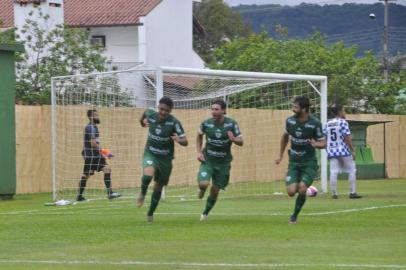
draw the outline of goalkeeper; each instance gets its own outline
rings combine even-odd
[[[101,153],[99,138],[99,131],[97,125],[100,124],[100,121],[98,113],[95,109],[91,109],[87,111],[87,116],[89,120],[89,124],[85,127],[84,134],[84,148],[82,152],[82,155],[84,159],[84,165],[83,174],[79,183],[79,188],[77,197],[76,201],[85,201],[86,199],[83,195],[86,185],[87,181],[91,175],[93,175],[95,171],[99,172],[100,171],[104,171],[104,181],[107,191],[107,195],[109,199],[113,199],[117,198],[121,196],[121,194],[112,191],[111,182],[111,169],[107,163],[106,164],[106,159]]]

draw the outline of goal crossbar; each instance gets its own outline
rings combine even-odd
[[[323,126],[326,124],[327,120],[327,76],[321,75],[288,74],[257,72],[222,70],[201,69],[176,67],[160,66],[157,71],[156,90],[156,98],[157,102],[163,95],[164,91],[164,75],[167,74],[195,75],[221,77],[256,79],[263,79],[272,80],[280,82],[296,80],[306,81],[318,94],[320,97],[320,119]],[[322,149],[320,158],[321,172],[320,176],[322,192],[327,192],[327,153]],[[310,82],[312,81],[316,81],[320,82],[320,89]]]

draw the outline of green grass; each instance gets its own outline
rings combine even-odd
[[[20,195],[11,201],[0,201],[0,269],[193,269],[406,269],[406,180],[358,181],[358,189],[365,197],[359,200],[351,200],[342,194],[338,200],[332,200],[329,194],[322,194],[315,198],[309,197],[296,225],[289,225],[287,221],[294,204],[294,199],[283,196],[268,196],[244,198],[220,198],[207,222],[203,223],[197,221],[206,201],[195,200],[185,201],[169,199],[159,205],[154,223],[148,224],[145,218],[147,207],[136,209],[133,199],[124,198],[114,201],[100,200],[68,206],[46,207],[42,204],[50,200],[51,194]],[[339,181],[340,190],[345,190],[349,184],[345,181]]]

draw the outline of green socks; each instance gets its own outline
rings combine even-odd
[[[211,198],[211,196],[208,196],[206,204],[206,207],[203,213],[204,215],[208,215],[208,214],[210,211],[214,206],[217,200],[217,198],[215,199]]]
[[[148,187],[153,177],[151,176],[143,175],[141,179],[141,193],[145,196],[147,192]]]
[[[159,191],[153,191],[151,198],[151,202],[150,207],[147,214],[148,216],[152,216],[157,207],[160,200],[162,191],[161,190]]]
[[[299,193],[296,199],[295,207],[294,211],[293,216],[297,217],[302,208],[305,203],[306,199],[306,195],[305,194],[303,195]]]

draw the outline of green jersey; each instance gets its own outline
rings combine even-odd
[[[308,160],[316,159],[315,153],[315,149],[311,145],[310,139],[320,140],[324,139],[324,135],[322,131],[321,121],[310,115],[307,121],[303,123],[299,122],[294,116],[287,118],[286,123],[286,131],[291,137],[291,148],[289,151],[289,160],[295,162],[304,162]]]
[[[184,137],[185,133],[183,128],[179,120],[177,120],[174,116],[170,115],[165,119],[161,120],[158,119],[158,113],[151,109],[147,109],[144,113],[149,124],[148,138],[145,147],[145,151],[151,153],[159,158],[170,159],[174,159],[174,142],[171,137],[176,134],[180,137]]]
[[[212,118],[206,120],[201,123],[199,133],[201,135],[205,134],[206,139],[206,143],[203,151],[205,158],[211,161],[218,162],[232,162],[231,147],[232,143],[229,138],[227,132],[231,131],[235,137],[242,136],[236,121],[226,116],[223,123],[218,123]]]

